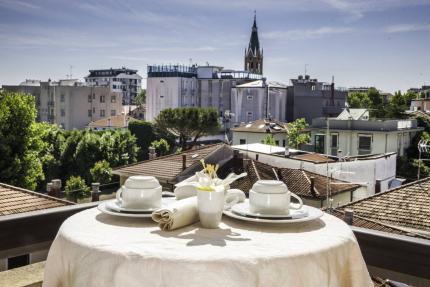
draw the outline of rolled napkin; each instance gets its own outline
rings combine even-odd
[[[168,205],[167,207],[158,209],[152,213],[152,219],[159,224],[160,229],[164,231],[169,231],[174,230],[178,228],[192,224],[200,220],[199,219],[197,204],[197,199],[196,195],[191,197],[175,201]]]

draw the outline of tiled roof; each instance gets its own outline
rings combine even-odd
[[[242,132],[263,133],[285,133],[285,127],[286,123],[282,123],[280,122],[261,119],[262,120],[258,120],[244,124],[240,125],[239,127],[235,127],[231,129],[234,132]]]
[[[46,209],[74,204],[74,203],[64,200],[59,199],[39,193],[16,187],[1,183],[0,184],[0,216],[10,215],[15,214]]]
[[[299,195],[306,197],[318,198],[322,199],[326,198],[327,194],[327,177],[318,174],[303,170],[296,169],[283,168],[279,170],[281,180],[285,182],[289,189],[293,192]],[[331,179],[329,188],[332,195],[354,190],[360,187],[359,185],[346,182],[334,179]],[[311,191],[311,178],[314,178],[314,192]]]
[[[183,172],[183,155],[186,155],[186,169],[187,169],[195,165],[200,165],[200,160],[206,158],[210,155],[218,150],[222,151],[222,149],[228,147],[223,144],[213,144],[197,149],[189,150],[182,153],[163,156],[129,165],[119,167],[113,170],[114,174],[127,176],[140,175],[155,176],[157,179],[166,180],[170,182],[174,181],[176,177]]]
[[[281,168],[277,168],[257,161],[247,160],[247,164],[245,170],[248,174],[246,177],[235,182],[231,186],[231,188],[237,188],[247,193],[251,189],[253,184],[258,180],[262,179],[277,180],[282,180],[292,192],[300,196],[315,199],[322,199],[326,198],[327,192],[327,180],[325,176],[320,175],[299,169]],[[331,180],[330,188],[333,195],[336,194],[357,189],[360,185],[340,181],[338,180]],[[311,177],[314,177],[314,192],[311,192]]]
[[[330,162],[328,163],[335,162],[333,159],[322,154],[316,153],[304,153],[306,154],[294,155],[290,156],[290,158],[300,160],[307,161],[315,163],[325,163]]]
[[[352,226],[369,229],[384,232],[395,234],[408,236],[425,239],[430,239],[430,236],[423,235],[418,233],[410,232],[403,230],[403,229],[381,223],[361,217],[355,214],[354,213]],[[343,220],[345,211],[336,208],[329,213]],[[327,210],[324,211],[328,212]]]
[[[421,230],[426,232],[430,232],[430,178],[426,178],[383,192],[374,195],[339,207],[338,209],[343,210],[347,208],[354,210],[354,216],[357,215],[363,218],[386,224],[407,230]]]
[[[94,128],[105,128],[109,127],[116,128],[122,128],[126,127],[126,122],[134,121],[135,119],[127,115],[118,115],[116,116],[112,116],[100,119],[89,123],[87,127]]]

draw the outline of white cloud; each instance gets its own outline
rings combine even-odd
[[[425,31],[430,31],[430,24],[420,24],[416,23],[414,24],[399,24],[385,27],[384,31],[388,33],[404,33],[408,32]]]
[[[262,34],[262,37],[266,39],[294,40],[313,39],[320,38],[326,36],[342,34],[347,33],[353,31],[353,29],[349,27],[322,27],[315,29],[301,29],[282,31],[274,31]]]

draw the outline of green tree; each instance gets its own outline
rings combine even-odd
[[[305,131],[305,130],[308,126],[304,118],[299,118],[294,121],[287,124],[287,138],[289,146],[290,146],[297,149],[302,144],[308,143],[310,139],[309,133]]]
[[[166,130],[179,139],[179,144],[184,151],[187,147],[187,141],[191,138],[193,146],[201,136],[219,133],[220,126],[218,110],[211,108],[183,107],[181,108],[171,108],[162,110],[155,120],[155,125],[162,130]]]
[[[170,151],[170,146],[166,139],[162,139],[154,141],[151,143],[151,147],[155,148],[156,152],[159,156],[162,156],[168,154]]]
[[[137,156],[138,160],[143,160],[148,159],[148,149],[150,145],[156,138],[153,125],[149,122],[139,120],[135,120],[137,121],[130,122],[128,128],[132,135],[136,136],[136,141],[137,145],[140,149]]]
[[[263,140],[261,142],[264,144],[269,145],[276,146],[276,144],[275,140],[271,134],[267,134]]]
[[[90,189],[86,184],[85,180],[83,179],[79,176],[72,176],[66,181],[65,190],[66,196],[70,199],[77,201],[77,199],[81,199],[89,196],[90,194]]]
[[[348,104],[350,108],[367,108],[367,109],[371,108],[372,103],[370,99],[367,94],[368,93],[359,93],[355,92],[348,95]]]
[[[140,106],[144,105],[146,102],[146,89],[142,89],[140,93],[134,98],[134,104]]]
[[[37,129],[35,125],[36,111],[34,97],[31,95],[0,90],[0,181],[25,188],[35,189],[38,182],[44,179],[42,164],[38,156],[42,144],[37,137]]]
[[[109,164],[106,160],[101,160],[103,161],[99,161],[94,164],[93,168],[90,169],[91,176],[93,182],[97,182],[101,184],[106,184],[111,182],[112,176],[112,170]]]
[[[62,165],[61,158],[64,148],[65,142],[64,130],[57,125],[53,125],[45,122],[41,123],[36,123],[35,125],[37,137],[38,137],[40,141],[39,154],[38,156],[41,161],[43,169],[45,180],[39,182],[38,186],[38,190],[45,189],[46,183],[56,178],[61,178],[61,169]]]

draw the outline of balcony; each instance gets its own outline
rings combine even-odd
[[[360,246],[361,251],[371,274],[377,274],[377,276],[405,282],[404,278],[413,277],[426,278],[423,280],[430,280],[430,260],[430,240],[425,240],[399,235],[351,226]],[[22,214],[0,218],[0,254],[6,257],[14,251],[20,250],[28,253],[33,251],[39,246],[49,247],[63,221],[70,216],[83,210],[97,206],[98,202],[87,203]],[[0,283],[8,282],[5,286],[41,286],[44,263],[37,263],[10,271],[0,272]],[[27,281],[22,285],[13,285],[14,280]],[[399,274],[402,274],[401,280],[395,277]],[[417,286],[427,286],[417,284],[413,282]]]
[[[337,130],[348,130],[371,131],[392,131],[414,129],[420,129],[417,125],[417,121],[413,119],[404,120],[394,119],[381,119],[359,120],[342,120],[334,118],[330,118],[329,123],[330,129]],[[327,118],[316,118],[312,120],[312,128],[323,129],[327,128]]]

